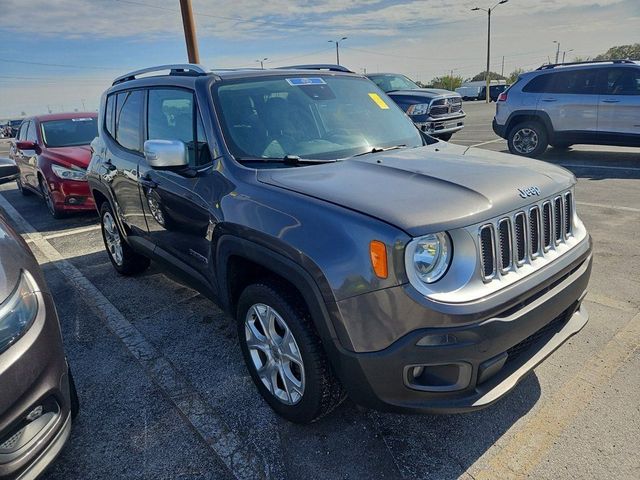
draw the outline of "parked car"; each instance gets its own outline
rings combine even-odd
[[[480,100],[486,100],[486,80],[480,80],[478,81],[474,81],[466,82],[454,90],[461,95],[463,101]],[[491,92],[491,88],[497,86],[506,84],[506,80],[490,80],[490,94]]]
[[[532,157],[540,156],[549,145],[559,149],[564,149],[576,144],[640,146],[640,64],[626,60],[617,60],[602,62],[585,62],[543,66],[532,72],[522,74],[509,90],[499,95],[492,127],[496,134],[508,140],[510,153]]]
[[[504,84],[498,85],[490,85],[490,102],[496,102],[500,94],[507,90],[510,85]],[[478,96],[478,100],[486,100],[486,86],[482,87]]]
[[[53,301],[39,265],[24,240],[0,215],[0,478],[23,479],[35,479],[54,460],[65,444],[70,434],[72,419],[78,412],[79,404],[70,370],[65,357],[58,319]],[[0,159],[0,184],[14,179],[18,172],[17,167],[7,159]]]
[[[338,66],[328,69],[210,71],[198,65],[172,65],[125,73],[103,94],[88,180],[100,217],[105,246],[114,269],[125,276],[143,272],[153,259],[216,302],[236,320],[240,345],[249,373],[261,394],[276,412],[292,422],[311,422],[327,414],[348,394],[358,404],[383,410],[422,412],[459,412],[488,406],[507,393],[534,367],[587,323],[587,312],[582,304],[591,270],[591,239],[575,211],[573,175],[560,167],[490,151],[460,147],[422,134],[390,99],[366,79]]]
[[[16,136],[20,126],[23,120],[21,119],[17,119],[15,120],[9,120],[3,129],[5,138],[12,138]]]
[[[20,168],[20,174],[17,181],[20,191],[25,195],[36,193],[43,198],[49,211],[54,218],[60,218],[69,212],[93,211],[95,207],[86,182],[86,170],[91,157],[89,144],[97,136],[96,113],[63,113],[37,116],[25,119],[21,125],[17,138],[10,150],[10,156]]]
[[[465,114],[462,108],[462,98],[457,93],[442,89],[429,89],[420,87],[404,75],[384,73],[366,75],[409,115],[416,126],[426,133],[446,141],[450,139],[454,133],[463,129]]]

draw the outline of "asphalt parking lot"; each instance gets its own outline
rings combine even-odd
[[[405,479],[587,478],[640,479],[640,455],[636,454],[640,421],[640,187],[640,149],[577,146],[566,152],[549,149],[542,159],[569,167],[579,179],[576,194],[579,213],[594,239],[595,257],[587,304],[591,321],[503,400],[482,411],[460,415],[426,416],[385,414],[357,408],[348,400],[330,416],[311,426],[294,425],[280,419],[262,402],[243,364],[233,321],[200,295],[161,273],[154,265],[140,277],[118,277],[105,254],[96,215],[87,214],[54,221],[39,198],[21,196],[14,183],[0,187],[0,210],[25,237],[41,264],[57,304],[67,352],[80,395],[81,412],[74,425],[70,441],[45,479],[224,479],[275,478],[351,479],[368,478]],[[480,102],[464,103],[468,115],[464,131],[454,136],[453,143],[506,152],[506,142],[494,136],[490,124],[494,107]],[[7,143],[0,141],[0,155],[6,154]]]

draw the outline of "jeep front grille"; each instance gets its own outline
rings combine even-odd
[[[491,281],[499,275],[503,276],[540,256],[544,257],[549,251],[567,240],[571,236],[573,229],[572,221],[573,215],[572,192],[566,192],[553,198],[531,206],[508,215],[498,217],[482,225],[479,229],[478,235],[480,251],[481,272],[484,281]]]

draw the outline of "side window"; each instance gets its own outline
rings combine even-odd
[[[37,138],[36,130],[35,121],[30,121],[28,127],[28,129],[26,133],[26,139],[27,141],[31,141],[37,143],[38,139]]]
[[[142,106],[144,102],[144,93],[140,89],[128,92],[123,92],[118,94],[116,103],[115,136],[116,141],[123,147],[130,150],[140,152],[142,151],[141,130],[141,120]]]
[[[578,70],[563,72],[559,72],[553,75],[553,81],[549,93],[568,94],[597,94],[596,87],[597,70],[590,69],[588,70]]]
[[[611,95],[640,95],[640,69],[633,68],[615,68],[611,69],[608,69],[605,90],[606,94]]]
[[[19,141],[23,141],[26,140],[27,134],[27,130],[30,123],[31,122],[26,121],[22,122],[20,127],[19,132],[17,137]]]
[[[535,77],[526,84],[522,89],[523,92],[532,93],[542,93],[547,92],[550,82],[551,74],[544,74]]]
[[[179,89],[150,89],[148,100],[147,139],[178,140],[184,142],[187,148],[189,165],[196,168],[211,162],[211,156],[207,146],[201,119],[196,107],[193,92]]]
[[[116,96],[112,94],[107,97],[105,109],[105,122],[104,126],[107,132],[115,139],[114,122],[114,114],[115,110]]]

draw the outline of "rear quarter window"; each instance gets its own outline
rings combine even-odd
[[[523,92],[532,93],[540,93],[547,92],[550,84],[551,76],[550,74],[542,74],[544,75],[539,75],[530,80],[522,89]]]

